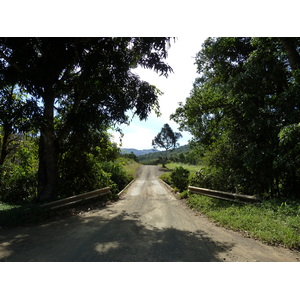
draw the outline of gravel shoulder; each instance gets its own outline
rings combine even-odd
[[[189,209],[183,201],[177,199],[158,179],[161,170],[156,166],[141,166],[136,180],[122,195],[119,201],[108,205],[103,209],[95,210],[41,225],[10,229],[0,229],[0,261],[143,261],[182,261],[207,262],[230,261],[256,261],[271,262],[300,261],[300,253],[279,247],[272,247],[250,238],[246,238],[239,233],[216,226],[205,217]]]

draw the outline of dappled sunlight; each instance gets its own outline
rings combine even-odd
[[[9,242],[5,242],[0,245],[0,260],[4,260],[12,254],[12,251],[10,250],[8,250],[11,245],[11,243]]]
[[[118,248],[119,245],[115,242],[110,242],[106,243],[98,244],[95,246],[95,250],[101,254],[107,253],[109,250]]]
[[[6,261],[13,253],[14,246],[18,245],[19,243],[28,238],[28,234],[17,234],[7,241],[1,242],[3,237],[1,235],[0,238],[0,261]]]

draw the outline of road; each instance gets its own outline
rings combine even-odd
[[[152,262],[161,261],[181,261],[204,262],[233,261],[300,261],[299,253],[279,247],[272,247],[261,243],[251,238],[247,238],[236,232],[224,229],[215,225],[206,218],[191,210],[182,201],[177,199],[158,179],[160,172],[158,166],[141,166],[136,180],[123,195],[119,201],[109,205],[103,209],[95,210],[78,215],[40,225],[19,228],[0,230],[0,261],[31,261],[35,262],[54,261],[68,262],[81,261],[118,261],[148,261]]]

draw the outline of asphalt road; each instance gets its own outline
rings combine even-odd
[[[59,261],[63,262],[76,261],[100,262],[105,261],[147,261],[151,262],[162,261],[181,261],[204,262],[231,261],[300,261],[299,253],[279,247],[271,247],[232,231],[217,226],[204,217],[189,209],[182,201],[177,199],[158,179],[160,172],[158,166],[140,166],[139,176],[123,195],[119,201],[109,205],[103,209],[95,210],[71,217],[37,226],[0,230],[0,261]]]

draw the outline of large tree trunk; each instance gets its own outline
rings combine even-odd
[[[0,159],[0,165],[1,167],[4,163],[5,159],[8,154],[7,146],[8,144],[9,133],[8,131],[4,129],[3,138],[2,137],[2,142],[0,142],[1,146]]]
[[[279,37],[281,38],[278,38],[282,44],[285,51],[287,55],[290,66],[293,71],[300,69],[300,56],[296,48],[295,42],[294,38],[283,37]],[[298,84],[300,84],[300,77],[298,74],[295,78]]]
[[[58,176],[58,144],[54,129],[54,116],[53,112],[54,104],[54,96],[48,93],[44,99],[44,122],[41,129],[41,133],[39,147],[39,159],[38,182],[38,197],[39,201],[43,202],[47,202],[56,200],[57,196]]]

